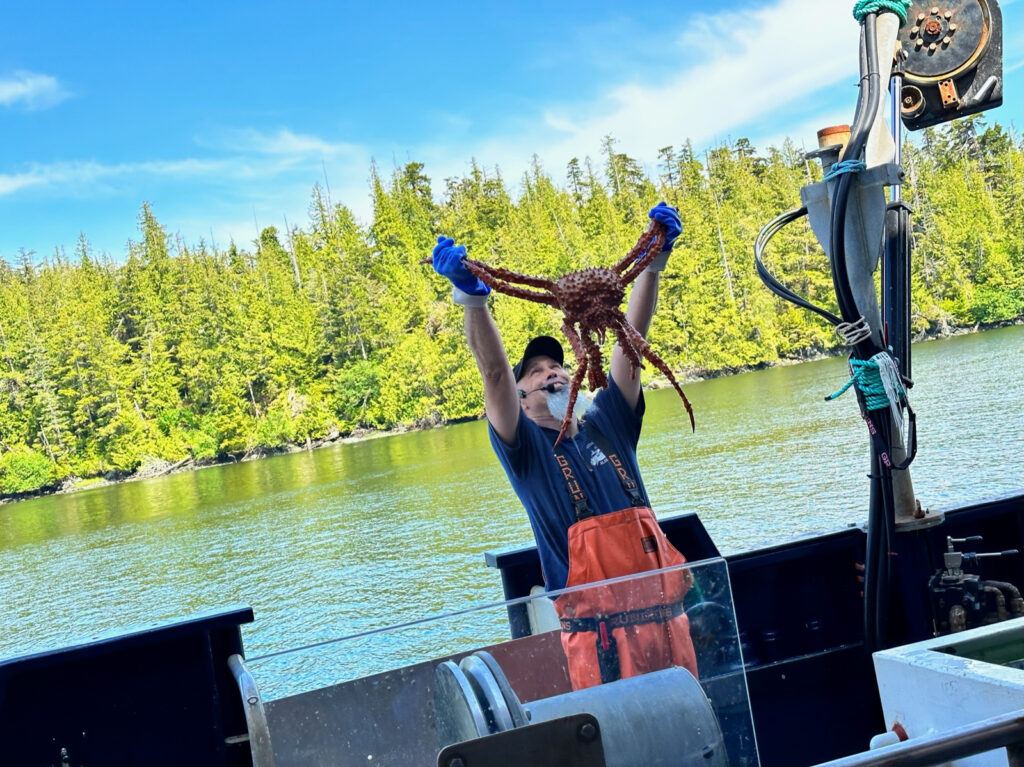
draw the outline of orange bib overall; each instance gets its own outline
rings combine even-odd
[[[696,677],[698,669],[682,601],[694,579],[688,568],[654,576],[636,577],[617,583],[563,594],[554,601],[562,629],[561,640],[566,655],[573,689],[580,689],[677,665],[686,668]],[[596,516],[590,510],[564,456],[555,453],[570,489],[578,521],[568,529],[569,571],[567,588],[683,564],[687,559],[669,543],[650,508],[637,502],[642,499],[635,482],[626,474],[618,457],[606,450],[607,439],[588,430],[588,434],[617,469],[624,488],[635,503],[632,507]]]

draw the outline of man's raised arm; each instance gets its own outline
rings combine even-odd
[[[649,217],[666,226],[665,240],[660,252],[635,282],[626,311],[626,318],[640,334],[646,338],[656,307],[661,273],[664,269],[676,239],[682,231],[682,224],[677,211],[662,201],[650,211]],[[610,366],[611,375],[629,405],[635,408],[639,399],[641,384],[639,370],[635,375],[630,362],[617,343],[613,351]]]
[[[484,384],[485,407],[487,418],[497,434],[508,446],[514,444],[521,408],[512,369],[509,362],[498,330],[493,318],[486,307],[466,306],[464,322],[468,343],[475,359]]]
[[[486,306],[489,289],[461,263],[467,254],[464,246],[456,246],[452,238],[440,237],[431,257],[434,270],[454,283],[453,300],[465,308],[464,323],[467,340],[483,380],[486,415],[498,436],[508,445],[514,444],[520,410],[520,406],[512,370],[498,329]]]

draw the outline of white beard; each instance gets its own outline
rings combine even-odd
[[[552,416],[559,420],[564,420],[567,410],[569,401],[570,385],[565,385],[556,392],[547,394],[547,406]],[[573,410],[573,417],[580,420],[593,404],[593,396],[581,390],[578,394]]]

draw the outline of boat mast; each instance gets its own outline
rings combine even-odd
[[[1001,17],[995,0],[945,0],[945,5],[911,5],[911,0],[859,0],[853,12],[860,22],[860,88],[852,127],[837,126],[819,131],[819,149],[807,155],[821,161],[825,178],[800,190],[804,207],[776,217],[760,231],[754,247],[756,269],[766,285],[778,295],[829,320],[850,349],[850,381],[827,399],[833,399],[852,387],[870,434],[870,496],[864,584],[864,634],[869,651],[888,647],[890,602],[893,597],[892,558],[897,547],[895,534],[941,523],[944,515],[923,510],[916,500],[908,467],[916,454],[916,419],[906,394],[911,387],[910,342],[911,327],[910,208],[902,201],[902,126],[914,130],[1000,105],[1002,92]],[[768,271],[761,258],[770,238],[788,223],[805,215],[828,256],[839,310],[838,316],[793,293]],[[883,78],[888,82],[892,100],[888,127],[882,96]],[[883,254],[880,306],[874,278]],[[891,199],[887,204],[885,187],[891,187]]]

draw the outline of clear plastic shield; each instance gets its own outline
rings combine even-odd
[[[516,763],[511,750],[529,747],[554,756],[564,749],[599,747],[606,765],[729,765],[753,767],[759,764],[726,561],[714,559],[423,619],[414,618],[394,626],[247,661],[265,697],[272,698],[284,679],[305,678],[331,679],[328,685],[270,700],[266,706],[276,765],[436,765],[443,749],[443,764],[462,751],[463,763]],[[508,614],[526,605],[540,628],[531,636],[508,641]],[[600,743],[562,743],[573,738]]]

